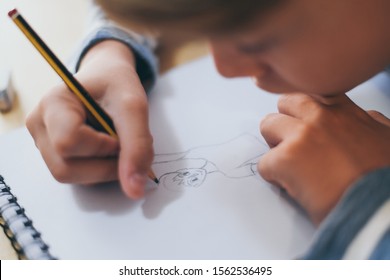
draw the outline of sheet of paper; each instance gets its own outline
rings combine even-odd
[[[157,86],[150,95],[150,122],[155,145],[156,158],[153,168],[161,182],[157,187],[150,181],[144,200],[132,201],[125,197],[116,183],[88,187],[60,184],[52,178],[26,130],[20,130],[0,138],[1,159],[0,172],[4,177],[51,249],[53,255],[62,259],[288,259],[300,256],[309,246],[314,234],[314,228],[302,211],[275,187],[262,180],[256,172],[256,163],[268,149],[258,131],[259,122],[265,114],[276,111],[277,96],[263,92],[255,87],[249,79],[225,79],[216,74],[211,58],[207,57],[170,72],[161,78]],[[375,91],[381,102],[373,105],[390,107],[390,96],[382,93],[387,78],[381,76],[377,81],[364,86],[364,90]]]

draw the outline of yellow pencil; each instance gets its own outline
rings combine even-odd
[[[98,130],[107,133],[113,137],[118,138],[117,134],[114,127],[113,122],[109,115],[104,111],[72,74],[57,57],[31,27],[17,10],[18,9],[13,9],[8,14],[14,22],[34,46],[66,84],[71,91],[75,94],[86,108],[88,113],[87,122]],[[153,171],[149,170],[148,177],[158,184],[159,182]]]

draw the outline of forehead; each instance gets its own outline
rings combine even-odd
[[[242,41],[251,40],[255,37],[266,37],[271,36],[278,32],[292,30],[304,25],[304,23],[309,24],[310,20],[308,14],[304,13],[309,9],[305,5],[312,5],[316,0],[309,1],[303,0],[283,0],[280,4],[263,11],[258,12],[252,19],[241,26],[235,29],[217,34],[211,34],[208,38],[214,39],[227,40],[234,39]]]

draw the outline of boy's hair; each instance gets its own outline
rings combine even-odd
[[[121,23],[127,25],[136,25],[154,29],[185,34],[189,33],[193,35],[209,35],[229,33],[238,30],[255,18],[284,0],[96,0],[96,2],[102,6],[109,16]]]

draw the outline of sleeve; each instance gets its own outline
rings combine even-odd
[[[379,169],[368,174],[356,182],[343,196],[338,204],[321,224],[315,237],[312,246],[304,257],[304,259],[390,259],[390,167]]]
[[[97,44],[105,40],[116,40],[121,42],[128,46],[134,53],[136,60],[136,70],[146,91],[150,90],[156,81],[158,74],[158,60],[155,51],[157,44],[157,40],[151,36],[139,34],[133,31],[122,28],[106,18],[102,10],[92,2],[90,6],[90,12],[88,24],[88,30],[87,35],[78,48],[74,56],[71,60],[71,68],[75,72],[79,71],[80,64],[83,58],[90,49]]]

